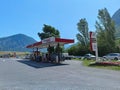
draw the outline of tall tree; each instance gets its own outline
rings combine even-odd
[[[51,36],[56,37],[60,37],[60,33],[59,30],[58,30],[53,27],[49,25],[44,24],[44,26],[42,30],[44,31],[41,33],[38,32],[38,35],[40,38],[42,40],[46,38],[53,37]],[[47,49],[50,54],[53,52],[54,52],[54,47],[51,47],[49,44],[49,47]]]
[[[82,45],[87,46],[89,42],[89,37],[88,28],[88,24],[85,18],[83,19],[82,19],[77,23],[78,29],[79,32],[81,32],[76,35],[77,39]]]
[[[103,52],[102,54],[107,54],[105,53],[113,52],[115,48],[115,26],[113,21],[107,9],[105,8],[100,10],[99,9],[98,16],[98,21],[96,21],[96,25],[95,26],[97,31],[98,41],[98,45],[100,53]],[[104,53],[103,51],[104,49]]]
[[[44,26],[42,30],[44,31],[41,33],[38,32],[38,35],[40,38],[42,40],[46,38],[52,37],[52,36],[56,37],[60,37],[60,33],[59,30],[58,30],[53,27],[49,25],[44,24]]]

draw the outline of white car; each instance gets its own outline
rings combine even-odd
[[[97,59],[96,58],[96,56],[89,53],[87,54],[85,54],[82,59],[93,60]]]
[[[104,56],[102,57],[109,60],[120,60],[120,53],[110,53]]]

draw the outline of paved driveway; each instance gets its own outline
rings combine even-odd
[[[48,63],[39,63],[27,60],[15,59],[0,59],[0,90],[120,90],[120,71],[116,71],[99,69],[86,67],[82,66],[81,62],[79,61],[68,60],[64,62],[60,65],[56,65]]]

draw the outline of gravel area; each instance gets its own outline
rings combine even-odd
[[[44,63],[36,62],[28,60],[23,59],[7,58],[0,58],[0,90],[120,90],[120,71],[116,71],[110,70],[99,69],[88,67],[82,66],[82,62],[81,61],[67,60],[60,64],[55,65],[57,64]]]

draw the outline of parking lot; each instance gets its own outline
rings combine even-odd
[[[82,62],[81,61],[67,60],[61,64],[57,64],[43,63],[26,60],[22,59],[18,59],[0,58],[0,90],[120,90],[120,72],[118,71],[109,70],[99,69],[87,67],[82,66]]]

